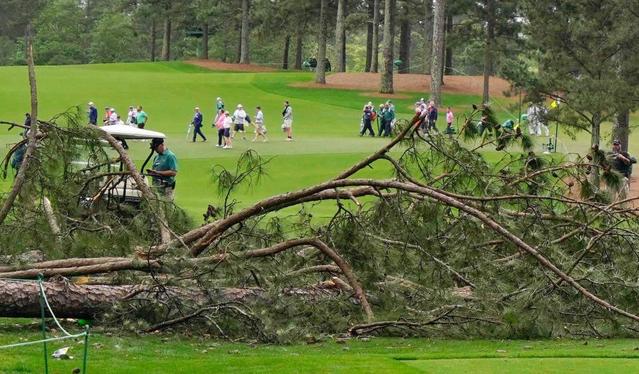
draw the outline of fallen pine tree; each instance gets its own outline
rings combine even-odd
[[[109,209],[99,206],[87,213],[77,206],[79,190],[100,189],[100,169],[73,171],[65,161],[73,156],[50,156],[73,151],[69,145],[81,136],[98,162],[108,162],[97,146],[105,134],[75,125],[73,116],[66,116],[64,125],[57,119],[39,122],[41,131],[28,184],[0,229],[0,239],[15,246],[4,250],[9,255],[40,248],[50,260],[0,265],[0,278],[107,276],[110,285],[77,285],[70,282],[47,284],[46,291],[63,317],[93,316],[115,326],[129,323],[135,329],[148,331],[208,320],[207,327],[224,336],[256,334],[266,339],[287,340],[310,334],[350,331],[352,335],[388,333],[464,336],[525,337],[572,335],[616,336],[634,334],[637,320],[637,233],[639,222],[632,198],[618,198],[619,177],[596,148],[590,156],[568,161],[538,157],[533,153],[503,153],[503,159],[488,164],[477,150],[469,150],[459,140],[439,136],[427,137],[416,131],[420,118],[400,123],[394,140],[331,180],[259,201],[239,210],[231,196],[240,185],[256,183],[268,163],[252,151],[242,156],[234,169],[216,169],[221,205],[207,209],[207,223],[195,228],[178,208],[157,199],[151,190],[144,193],[145,202],[138,211],[121,204]],[[33,284],[0,280],[0,316],[35,316],[40,312]],[[507,150],[515,146],[528,147],[530,142],[522,133],[498,130],[482,135],[470,130],[479,111],[470,114],[461,135],[481,139],[481,148],[493,145]],[[228,298],[217,291],[222,290],[259,290],[260,297],[242,301],[242,306],[225,307]],[[359,171],[387,164],[395,171],[392,177],[383,179],[359,178]],[[316,219],[308,208],[326,201],[335,203],[335,215],[327,221]],[[127,154],[114,139],[109,139],[131,175],[141,178]],[[587,176],[597,169],[608,188],[592,185]],[[253,327],[246,331],[236,318],[240,310]],[[340,291],[324,298],[315,291],[326,288]],[[298,212],[286,220],[279,213],[286,209]],[[50,204],[38,196],[50,197]]]

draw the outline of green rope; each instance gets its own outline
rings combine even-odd
[[[86,326],[84,332],[77,334],[71,334],[64,329],[55,315],[48,301],[43,284],[44,277],[41,273],[36,280],[24,279],[19,279],[3,278],[1,280],[17,282],[36,282],[38,285],[39,297],[41,313],[41,323],[43,339],[39,340],[12,344],[0,346],[0,349],[5,349],[31,345],[43,343],[43,348],[45,369],[45,373],[48,373],[48,359],[47,342],[58,341],[75,338],[84,337],[83,368],[82,373],[86,373],[88,350],[88,346],[89,326]],[[45,307],[46,307],[58,328],[64,333],[64,336],[47,338],[46,336],[45,315]]]

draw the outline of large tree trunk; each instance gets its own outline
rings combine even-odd
[[[431,95],[433,100],[437,106],[441,105],[441,91],[443,72],[444,37],[445,15],[446,0],[434,0],[434,11],[433,34],[433,40],[431,72],[431,85],[432,91]]]
[[[209,27],[208,22],[205,22],[202,27],[203,28],[202,43],[201,55],[200,58],[204,59],[208,59],[209,57],[209,49],[208,45],[209,41]]]
[[[171,43],[171,28],[172,26],[170,17],[167,15],[164,20],[164,31],[163,35],[162,56],[163,61],[169,61],[171,57],[170,53]]]
[[[153,63],[156,59],[157,29],[157,22],[155,18],[153,16],[152,20],[150,36],[150,59]]]
[[[44,282],[43,286],[47,299],[57,318],[93,318],[113,308],[116,303],[124,301],[129,297],[134,296],[138,299],[147,299],[151,302],[156,297],[156,293],[148,291],[146,286],[136,286],[126,285],[122,286],[102,285],[78,285],[66,282]],[[37,282],[20,282],[0,280],[0,317],[22,317],[35,318],[40,316],[39,288]],[[227,288],[218,290],[216,297],[221,302],[234,300],[239,301],[248,297],[259,295],[262,291],[258,289],[246,288]],[[204,304],[208,298],[203,291],[196,291],[175,287],[165,287],[166,293],[162,297],[169,297],[188,298],[198,304]]]
[[[620,140],[621,144],[621,149],[624,153],[628,151],[629,134],[629,110],[624,110],[616,115],[615,119],[615,123],[613,129],[613,139]]]
[[[371,68],[371,72],[377,73],[379,68],[378,69],[379,53],[379,32],[380,0],[374,0],[373,11],[373,30],[372,45]]]
[[[488,104],[490,100],[490,95],[489,91],[490,87],[490,76],[492,75],[493,57],[494,39],[495,27],[494,0],[486,0],[486,19],[487,23],[486,30],[486,40],[484,54],[483,83],[483,96],[482,100],[484,104]]]
[[[446,23],[445,46],[446,44],[445,52],[444,75],[452,75],[453,73],[452,67],[453,63],[453,50],[449,45],[448,41],[452,33],[453,19],[452,15],[448,15],[446,18]]]
[[[299,70],[303,69],[302,68],[303,52],[303,36],[301,32],[301,30],[298,30],[296,37],[295,58],[294,69]]]
[[[326,34],[326,14],[327,10],[328,0],[321,0],[320,3],[319,35],[318,40],[318,51],[316,72],[315,83],[326,84],[325,75],[326,42],[327,37]]]
[[[345,63],[344,65],[345,57],[344,53],[345,45],[345,27],[344,23],[345,19],[345,0],[338,0],[335,36],[336,40],[336,72],[345,72]]]
[[[367,28],[366,49],[365,72],[370,72],[371,70],[372,53],[373,25],[373,0],[368,0],[367,3],[368,15]]]
[[[431,74],[432,51],[433,43],[433,5],[432,1],[426,0],[425,3],[424,26],[424,74]]]
[[[241,43],[240,64],[250,64],[249,51],[249,5],[249,0],[242,0],[242,10],[241,33],[241,38],[240,45]]]
[[[393,83],[394,35],[394,13],[396,4],[396,0],[385,0],[384,17],[383,48],[383,61],[380,88],[380,93],[394,93]]]
[[[288,33],[285,37],[283,53],[282,65],[282,69],[287,70],[289,66],[289,57],[290,41],[291,37]]]
[[[234,62],[239,64],[241,59],[242,41],[241,25],[242,23],[240,19],[238,19],[236,23],[237,40],[235,60]]]
[[[410,56],[411,34],[411,28],[410,21],[408,18],[408,14],[405,14],[400,24],[400,30],[399,53],[399,58],[402,62],[398,72],[401,74],[405,74],[410,72]],[[408,12],[407,10],[404,12]]]

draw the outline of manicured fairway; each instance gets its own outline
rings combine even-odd
[[[369,341],[351,340],[339,345],[331,338],[317,344],[306,345],[276,346],[218,342],[209,340],[166,335],[154,336],[109,337],[99,334],[91,336],[88,373],[333,373],[566,373],[630,373],[639,371],[639,353],[636,340],[601,340],[581,341],[563,340],[541,341],[475,341],[381,338],[373,338]],[[41,371],[43,362],[41,345],[0,351],[0,373],[28,373]],[[49,350],[71,345],[70,352],[74,359],[66,361],[49,361],[54,373],[69,373],[72,369],[81,365],[82,346],[74,342],[50,344]],[[32,328],[27,334],[4,330],[0,333],[0,345],[25,339],[37,339],[38,335]]]
[[[384,139],[357,136],[362,104],[372,99],[376,104],[384,99],[366,97],[354,90],[316,89],[292,87],[291,83],[312,80],[311,72],[239,73],[215,72],[179,62],[66,66],[44,66],[37,69],[41,118],[47,118],[72,106],[79,106],[85,112],[87,101],[94,101],[102,113],[103,106],[113,106],[123,115],[131,104],[142,104],[150,116],[148,128],[165,132],[168,136],[168,145],[178,156],[180,168],[176,193],[176,203],[186,209],[198,222],[208,204],[219,205],[219,197],[211,181],[211,169],[216,163],[231,167],[244,150],[253,149],[270,160],[267,177],[256,188],[239,190],[236,195],[241,207],[261,198],[303,187],[326,179],[383,145]],[[216,135],[209,125],[213,115],[213,105],[217,96],[222,96],[229,110],[241,102],[252,116],[256,104],[263,107],[270,139],[268,143],[256,143],[236,138],[233,151],[215,148]],[[2,67],[0,71],[0,119],[21,121],[29,106],[26,69],[22,67]],[[192,143],[186,139],[186,129],[195,105],[202,107],[207,125],[204,130],[209,139],[207,143]],[[289,99],[294,108],[294,142],[285,142],[280,126],[282,102]],[[471,104],[480,102],[480,97],[469,95],[445,95],[443,104],[452,106],[460,121]],[[575,142],[562,135],[559,151],[584,152],[588,145],[587,134],[580,134]],[[513,99],[494,99],[493,105],[501,119],[517,115]],[[410,118],[412,102],[426,93],[412,93],[410,99],[394,100],[400,118]],[[7,151],[7,145],[18,140],[18,131],[0,133],[0,150]],[[138,162],[146,157],[149,143],[133,144],[131,153]],[[388,176],[388,168],[380,167],[375,170],[366,170],[367,175]],[[333,208],[316,208],[319,214],[329,215]],[[5,191],[11,181],[2,181],[0,187]]]

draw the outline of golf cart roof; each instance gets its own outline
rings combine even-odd
[[[117,138],[124,139],[141,139],[166,138],[166,135],[160,132],[147,130],[138,128],[133,126],[125,125],[110,125],[106,126],[102,126],[99,128]]]

